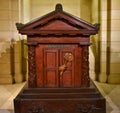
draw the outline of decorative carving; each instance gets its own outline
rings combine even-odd
[[[100,27],[100,23],[95,23],[94,26],[95,26],[98,31]]]
[[[90,84],[89,71],[89,60],[88,62],[89,57],[88,46],[83,46],[83,50],[82,55],[83,53],[82,62],[82,85],[85,86],[89,86]]]
[[[66,65],[68,63],[66,62],[71,62],[73,59],[73,54],[69,53],[65,53],[64,57],[64,61]]]
[[[35,87],[36,85],[36,70],[35,57],[35,46],[29,46],[28,49],[28,61],[29,59],[28,63],[29,61],[28,67],[29,65],[29,76],[28,81],[29,87]]]
[[[66,109],[61,109],[55,108],[54,110],[52,109],[47,109],[44,105],[40,104],[32,103],[28,108],[28,113],[66,113],[67,112]],[[97,108],[95,105],[87,104],[77,104],[77,111],[80,113],[92,113],[95,111],[93,110],[98,110],[99,109],[99,110],[102,108]]]
[[[29,105],[28,112],[29,113],[45,113],[44,110],[44,106],[40,104],[38,105],[35,104],[37,103],[32,103],[30,107]]]
[[[94,105],[88,104],[82,105],[84,104],[78,104],[77,107],[78,108],[80,113],[93,113],[93,111],[97,109],[101,109],[102,108],[98,108]]]
[[[21,23],[16,23],[17,29],[19,30],[25,25]]]
[[[55,8],[55,11],[63,11],[62,5],[61,4],[57,4]]]
[[[35,108],[31,109],[33,108],[29,109],[29,112],[27,113],[65,113],[61,110],[56,110],[58,111],[54,110],[45,110],[45,112],[43,108],[39,108],[37,109]]]
[[[28,113],[64,113],[64,111],[60,109],[53,109],[55,110],[46,109],[46,107],[44,105],[35,103],[34,101],[28,108]]]
[[[47,110],[43,113],[65,113],[61,110]]]
[[[59,67],[60,75],[60,76],[64,74],[63,73],[67,68],[67,63],[72,61],[73,59],[73,54],[69,53],[65,53],[64,58],[64,64]]]

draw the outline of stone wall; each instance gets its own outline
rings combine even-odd
[[[120,4],[120,1],[118,0],[112,0],[106,1],[108,0],[105,0],[101,1],[101,10],[100,8],[101,16],[101,38],[100,36],[101,44],[101,62],[101,72],[99,76],[99,81],[101,82],[116,83],[120,83],[120,68],[119,70],[120,64],[120,47],[119,49],[120,41],[120,12],[120,8],[118,4]]]
[[[22,52],[22,50],[25,48],[22,48],[22,43],[21,43],[23,38],[18,34],[15,24],[17,22],[19,22],[23,20],[22,16],[21,18],[22,13],[22,9],[21,5],[23,4],[22,0],[0,0],[0,68],[1,66],[0,73],[0,84],[17,83],[22,82],[24,79],[23,71],[22,66],[24,61],[22,60],[24,56]]]

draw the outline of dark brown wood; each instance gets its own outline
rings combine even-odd
[[[29,76],[28,81],[28,86],[31,87],[36,87],[36,66],[35,61],[36,63],[35,58],[35,46],[32,45],[28,47],[28,61],[29,59],[28,63],[29,61],[28,65],[29,64],[28,68],[29,66],[29,71],[28,76],[29,74],[28,78]]]
[[[90,35],[97,34],[98,30],[98,25],[93,25],[83,20],[63,11],[61,4],[57,4],[55,11],[51,12],[46,15],[26,24],[17,23],[17,28],[19,33],[27,35],[28,55],[28,86],[22,90],[15,99],[14,102],[15,109],[15,113],[106,113],[105,103],[105,99],[101,95],[97,89],[91,81],[90,83],[89,70],[89,57]]]

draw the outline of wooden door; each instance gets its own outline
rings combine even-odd
[[[47,87],[58,87],[59,85],[59,71],[58,73],[59,69],[58,71],[59,61],[59,55],[58,51],[59,53],[58,49],[52,48],[49,49],[49,48],[45,49],[44,50],[44,62],[43,60],[44,64],[43,63],[44,67],[44,70],[43,68],[44,72],[44,86]]]
[[[37,86],[40,87],[76,87],[80,86],[81,82],[81,70],[80,72],[81,64],[81,56],[80,58],[81,49],[76,45],[70,46],[72,45],[62,46],[57,46],[59,45],[54,46],[50,46],[40,45],[36,50],[36,58],[37,56],[36,63],[37,81]],[[68,61],[65,61],[65,57],[71,55],[70,58],[72,55],[72,59]],[[60,69],[63,68],[63,71]]]
[[[59,79],[60,83],[59,81],[60,87],[73,87],[74,85],[74,75],[75,77],[74,73],[75,75],[74,70],[74,66],[75,68],[74,61],[74,55],[75,57],[74,49],[70,48],[65,49],[67,48],[63,49],[60,49],[59,56],[60,56],[59,60],[59,64],[60,66],[59,67],[64,65],[65,63],[65,55],[69,54],[73,56],[72,60],[67,62],[66,65],[66,70],[61,74],[59,69]]]

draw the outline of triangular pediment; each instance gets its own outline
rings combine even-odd
[[[23,24],[18,24],[18,26],[17,27],[20,33],[27,34],[27,32],[28,30],[30,34],[30,31],[35,34],[36,32],[37,34],[42,33],[39,31],[62,31],[71,30],[76,32],[79,31],[81,31],[77,33],[81,33],[81,34],[85,32],[87,34],[95,34],[97,31],[98,30],[97,27],[83,20],[68,13],[64,11],[58,6],[55,11],[53,11],[45,15],[30,22],[26,24],[22,25]]]
[[[68,22],[70,21],[64,20],[66,19],[61,20],[57,19],[56,20],[54,19],[52,20],[51,20],[45,24],[43,25],[38,25],[34,27],[32,27],[32,29],[37,30],[74,30],[85,29],[81,27],[81,28],[79,27],[81,26],[77,27],[72,24]]]

